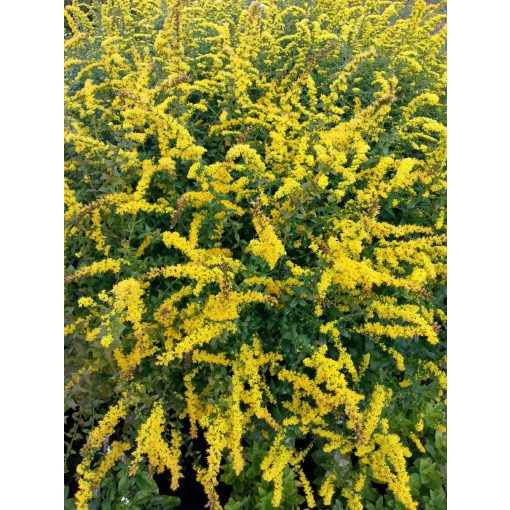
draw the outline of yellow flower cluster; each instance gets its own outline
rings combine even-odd
[[[409,433],[409,437],[415,445],[418,450],[422,453],[424,453],[427,451],[426,450],[419,438],[418,438],[414,432]]]
[[[142,297],[143,297],[143,289],[139,281],[133,278],[132,278],[121,281],[113,287],[112,291],[114,298],[114,308],[115,312],[123,317],[127,321],[133,324],[134,328],[139,328],[143,316],[144,308]]]
[[[94,490],[98,487],[106,475],[119,459],[123,457],[126,451],[130,449],[129,443],[117,441],[113,441],[108,451],[96,470],[92,470],[84,463],[80,464],[77,469],[77,473],[81,476],[78,480],[78,490],[76,496],[76,510],[89,510],[89,503],[92,499]]]
[[[73,273],[72,273],[66,277],[66,282],[71,282],[82,278],[88,276],[94,276],[98,274],[102,274],[111,271],[118,274],[121,270],[122,264],[126,262],[121,259],[112,259],[108,258],[100,261],[94,262],[87,266],[82,267]]]
[[[363,424],[358,430],[358,437],[361,445],[358,448],[356,454],[359,456],[363,456],[371,448],[366,446],[375,431],[380,419],[383,408],[387,405],[391,397],[391,390],[386,391],[384,387],[380,385],[376,385],[373,392],[367,409],[363,415]]]
[[[170,488],[175,491],[178,487],[179,483],[179,479],[183,477],[179,462],[180,457],[181,437],[178,429],[172,429],[172,434],[170,446],[166,443],[163,437],[165,426],[164,410],[161,401],[154,404],[150,417],[141,426],[136,441],[137,445],[131,465],[132,473],[136,472],[138,462],[141,460],[143,455],[147,455],[149,466],[157,473],[161,473],[166,469],[170,470],[171,478]]]
[[[236,327],[234,323],[230,322],[211,322],[203,320],[191,320],[189,325],[190,333],[183,337],[174,348],[167,351],[159,356],[156,363],[160,365],[168,365],[172,360],[181,359],[187,353],[191,352],[196,348],[208,343],[213,339],[222,334],[236,331]]]
[[[375,337],[384,336],[394,339],[401,338],[411,339],[415,337],[422,336],[431,344],[436,344],[438,341],[437,333],[433,324],[433,313],[425,308],[410,304],[404,305],[398,305],[394,299],[387,299],[383,300],[374,300],[368,308],[368,318],[372,318],[377,317],[381,322],[369,322],[360,328],[360,332],[372,335]],[[400,321],[396,324],[394,321]]]
[[[283,477],[285,468],[293,460],[293,450],[285,445],[284,442],[285,434],[281,431],[275,438],[266,456],[260,466],[262,470],[264,480],[274,483],[272,502],[273,507],[277,508],[281,504],[283,484]]]
[[[221,464],[223,450],[228,447],[228,420],[222,419],[216,413],[212,415],[202,417],[201,424],[207,427],[204,435],[208,444],[207,459],[207,468],[197,468],[197,479],[202,485],[207,496],[209,507],[215,510],[221,508],[219,497],[216,491],[216,487],[218,483],[217,479]]]
[[[107,412],[99,422],[97,426],[89,433],[86,444],[83,449],[83,453],[87,455],[92,452],[92,450],[100,447],[105,437],[109,435],[113,434],[115,428],[121,419],[125,418],[127,411],[127,406],[123,397],[117,404],[110,407]]]
[[[259,340],[255,338],[252,348],[244,344],[235,360],[230,360],[224,355],[212,355],[194,350],[193,359],[194,363],[215,363],[232,367],[232,385],[230,395],[219,404],[205,411],[193,388],[193,378],[196,374],[195,370],[185,378],[187,410],[180,417],[188,416],[191,423],[191,435],[196,438],[197,422],[205,429],[205,436],[209,444],[207,470],[198,470],[198,479],[202,485],[212,505],[218,505],[219,497],[216,492],[217,478],[220,468],[222,451],[226,449],[230,451],[234,471],[238,474],[242,472],[245,463],[242,444],[242,438],[253,415],[264,421],[273,429],[281,428],[263,404],[264,395],[268,395],[270,402],[274,403],[262,374],[263,365],[275,366],[282,356],[272,353],[264,353]],[[247,407],[246,411],[241,410],[242,405]]]
[[[375,449],[360,461],[369,464],[372,470],[374,477],[383,483],[387,483],[389,488],[400,502],[408,509],[413,510],[418,508],[416,503],[412,498],[409,487],[409,479],[406,467],[406,458],[411,456],[409,449],[403,446],[398,436],[394,434],[374,434]]]
[[[243,305],[259,302],[273,302],[272,298],[260,292],[249,291],[244,293],[236,292],[232,292],[225,294],[211,295],[206,302],[203,313],[206,318],[215,321],[236,320],[239,316],[239,308]]]
[[[321,486],[319,491],[319,495],[323,498],[324,504],[327,506],[331,505],[332,499],[334,495],[335,489],[336,475],[333,473],[325,478]]]
[[[307,505],[309,509],[315,508],[316,505],[315,500],[310,483],[306,477],[304,472],[300,467],[296,470],[298,471],[299,479],[303,488],[305,494],[306,500]]]
[[[271,270],[274,268],[279,258],[286,254],[285,248],[276,235],[272,226],[269,222],[268,218],[263,215],[253,217],[253,223],[259,239],[255,239],[250,242],[249,248],[253,254],[260,257],[266,261]]]
[[[107,473],[124,454],[130,448],[130,444],[126,442],[113,441],[108,452],[95,470],[91,470],[91,466],[95,450],[102,446],[104,440],[114,433],[116,427],[121,419],[125,418],[128,410],[124,395],[122,399],[116,404],[110,407],[107,412],[92,431],[88,435],[87,441],[81,452],[83,457],[82,461],[77,468],[77,474],[79,475],[78,486],[78,490],[76,496],[76,506],[77,510],[87,510],[95,489],[99,486],[104,477]]]

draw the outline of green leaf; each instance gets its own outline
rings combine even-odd
[[[179,506],[181,502],[180,498],[175,496],[165,495],[161,495],[154,498],[154,502],[156,502],[166,508],[173,508]]]

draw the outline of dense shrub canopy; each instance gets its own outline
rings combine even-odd
[[[66,476],[76,508],[169,508],[183,498],[182,484],[191,478],[201,485],[207,506],[212,509],[383,508],[444,508],[445,297],[446,29],[443,2],[363,0],[93,0],[65,7],[65,318],[67,435],[66,440]]]

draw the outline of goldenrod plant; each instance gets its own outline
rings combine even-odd
[[[196,507],[213,509],[445,509],[446,143],[446,2],[357,0],[74,0],[65,9],[65,312],[66,508],[92,509]]]

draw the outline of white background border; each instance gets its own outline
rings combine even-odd
[[[1,476],[0,508],[8,510],[57,509],[63,506],[63,227],[63,24],[62,17],[63,1],[12,0],[0,4],[0,155],[0,296],[0,400]]]
[[[448,501],[450,510],[497,510],[510,507],[508,492],[510,453],[510,348],[510,157],[510,71],[510,4],[502,0],[450,0],[448,8],[448,134],[448,319]]]

